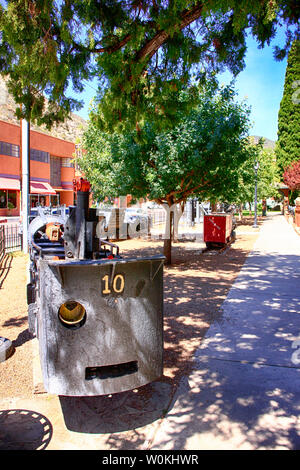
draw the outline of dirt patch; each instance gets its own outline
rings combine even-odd
[[[238,223],[236,241],[223,251],[202,251],[203,246],[191,241],[174,243],[172,251],[173,255],[173,265],[165,267],[164,274],[164,379],[175,387],[183,373],[187,373],[194,353],[212,322],[216,316],[247,256],[252,249],[258,234],[251,226],[250,220],[245,223]],[[34,393],[32,358],[32,338],[28,330],[26,295],[26,268],[28,257],[20,253],[8,258],[0,274],[0,335],[8,338],[14,343],[15,353],[5,362],[0,363],[0,397],[32,397]],[[161,254],[163,250],[163,242],[136,239],[118,242],[121,255],[126,257]]]
[[[26,269],[28,260],[27,256],[21,253],[11,255],[7,255],[2,265],[0,273],[0,335],[9,339],[12,341],[14,349],[13,355],[7,360],[0,363],[0,397],[23,397],[32,396],[33,386],[32,369],[32,348],[30,342],[32,338],[28,330],[27,315],[26,289],[27,277]]]

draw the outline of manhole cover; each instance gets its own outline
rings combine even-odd
[[[34,411],[18,409],[13,409],[11,410],[0,410],[0,450],[42,450],[47,447],[52,437],[52,426],[49,420],[44,416]]]

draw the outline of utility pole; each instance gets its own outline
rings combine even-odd
[[[22,207],[23,241],[23,252],[28,254],[28,234],[29,210],[30,203],[29,199],[30,189],[30,125],[28,121],[22,119],[21,123],[22,129],[22,193]]]

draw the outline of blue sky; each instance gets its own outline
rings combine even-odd
[[[283,40],[284,36],[280,33],[272,42],[270,46],[266,46],[262,49],[258,49],[258,45],[252,37],[248,37],[247,44],[247,53],[245,59],[246,67],[237,77],[235,87],[238,93],[238,97],[239,101],[247,97],[247,102],[251,108],[251,119],[253,126],[251,130],[251,134],[265,137],[272,140],[277,140],[277,135],[278,113],[283,93],[284,84],[287,61],[285,60],[278,62],[273,58],[273,48],[276,44],[281,45],[285,44]],[[220,78],[220,82],[228,83],[232,78],[229,73],[225,73]]]
[[[275,44],[282,45],[284,42],[284,36],[283,32],[279,32],[276,37],[269,45],[260,50],[255,40],[249,36],[247,42],[247,53],[245,59],[246,66],[236,79],[235,86],[238,93],[238,100],[240,101],[247,97],[247,102],[251,108],[251,120],[253,126],[250,132],[251,134],[265,137],[272,140],[277,140],[277,131],[278,113],[283,92],[284,82],[286,67],[286,60],[279,62],[275,61],[273,54],[273,48]],[[84,100],[84,106],[77,114],[88,120],[88,114],[89,104],[91,100],[95,95],[97,86],[94,82],[85,86],[85,91],[80,95],[80,99]],[[229,73],[225,73],[220,76],[220,83],[229,83],[233,77]]]

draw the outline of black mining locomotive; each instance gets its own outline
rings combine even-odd
[[[159,378],[163,372],[163,274],[164,256],[133,258],[121,258],[118,245],[101,239],[96,235],[99,221],[96,210],[89,207],[90,184],[82,178],[73,181],[77,196],[77,205],[69,208],[69,214],[39,214],[29,225],[29,247],[30,261],[27,293],[29,329],[38,339],[41,368],[46,391],[55,395],[76,396],[104,395],[135,389]]]

